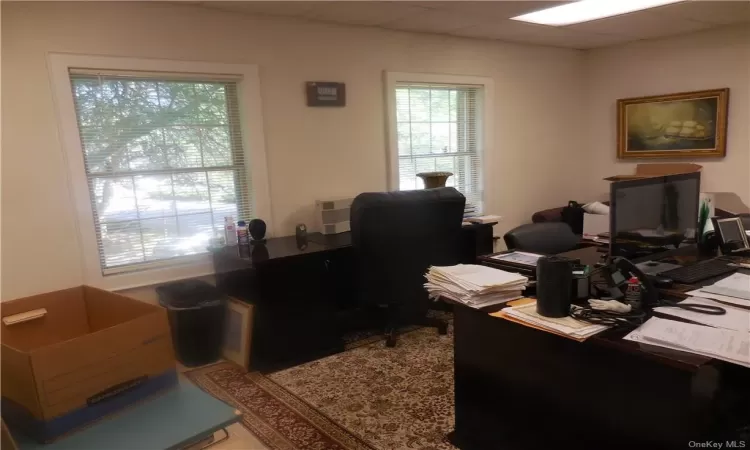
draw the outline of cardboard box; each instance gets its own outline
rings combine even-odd
[[[87,286],[82,286],[2,303],[2,417],[9,425],[42,442],[46,442],[169,387],[176,386],[177,378],[169,326],[165,309],[120,295]]]
[[[639,164],[636,166],[635,173],[631,174],[617,175],[604,178],[604,180],[611,181],[617,181],[630,180],[671,175],[676,174],[697,172],[703,169],[701,165],[690,163],[662,163],[660,164]]]

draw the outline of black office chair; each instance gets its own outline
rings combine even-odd
[[[431,302],[424,287],[425,280],[424,276],[431,265],[453,265],[459,262],[461,227],[465,203],[465,197],[452,187],[422,190],[382,193],[364,193],[357,196],[351,205],[351,224],[352,240],[357,266],[359,290],[365,305],[385,307],[385,319],[386,345],[395,346],[398,330],[399,325],[415,324],[437,327],[441,334],[447,333],[447,322],[426,317]]]
[[[507,232],[504,236],[504,240],[508,249],[512,250],[527,251],[535,253],[550,254],[556,254],[575,249],[580,242],[580,237],[574,234],[570,226],[562,222],[544,222],[521,225]]]

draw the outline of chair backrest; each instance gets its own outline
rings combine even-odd
[[[562,222],[546,222],[542,223],[535,223],[522,225],[507,232],[504,236],[504,240],[509,250],[516,250],[547,254],[556,254],[575,249],[580,241],[580,237],[574,234],[569,225]]]
[[[428,306],[424,275],[430,265],[452,265],[459,262],[461,227],[465,203],[465,197],[452,187],[422,190],[381,193],[364,193],[357,196],[351,205],[351,221],[352,243],[357,262],[358,282],[366,302],[395,303],[406,309],[426,310]]]

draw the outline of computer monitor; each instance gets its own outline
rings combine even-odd
[[[678,248],[695,241],[698,224],[700,183],[700,172],[613,182],[610,189],[610,257],[640,258]]]

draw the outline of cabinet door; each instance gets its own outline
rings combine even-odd
[[[253,346],[251,356],[256,365],[282,366],[286,363],[298,363],[340,350],[343,346],[337,321],[335,296],[331,294],[332,289],[328,269],[330,265],[324,251],[315,254],[270,261],[256,268],[256,279],[259,295],[255,301]]]

